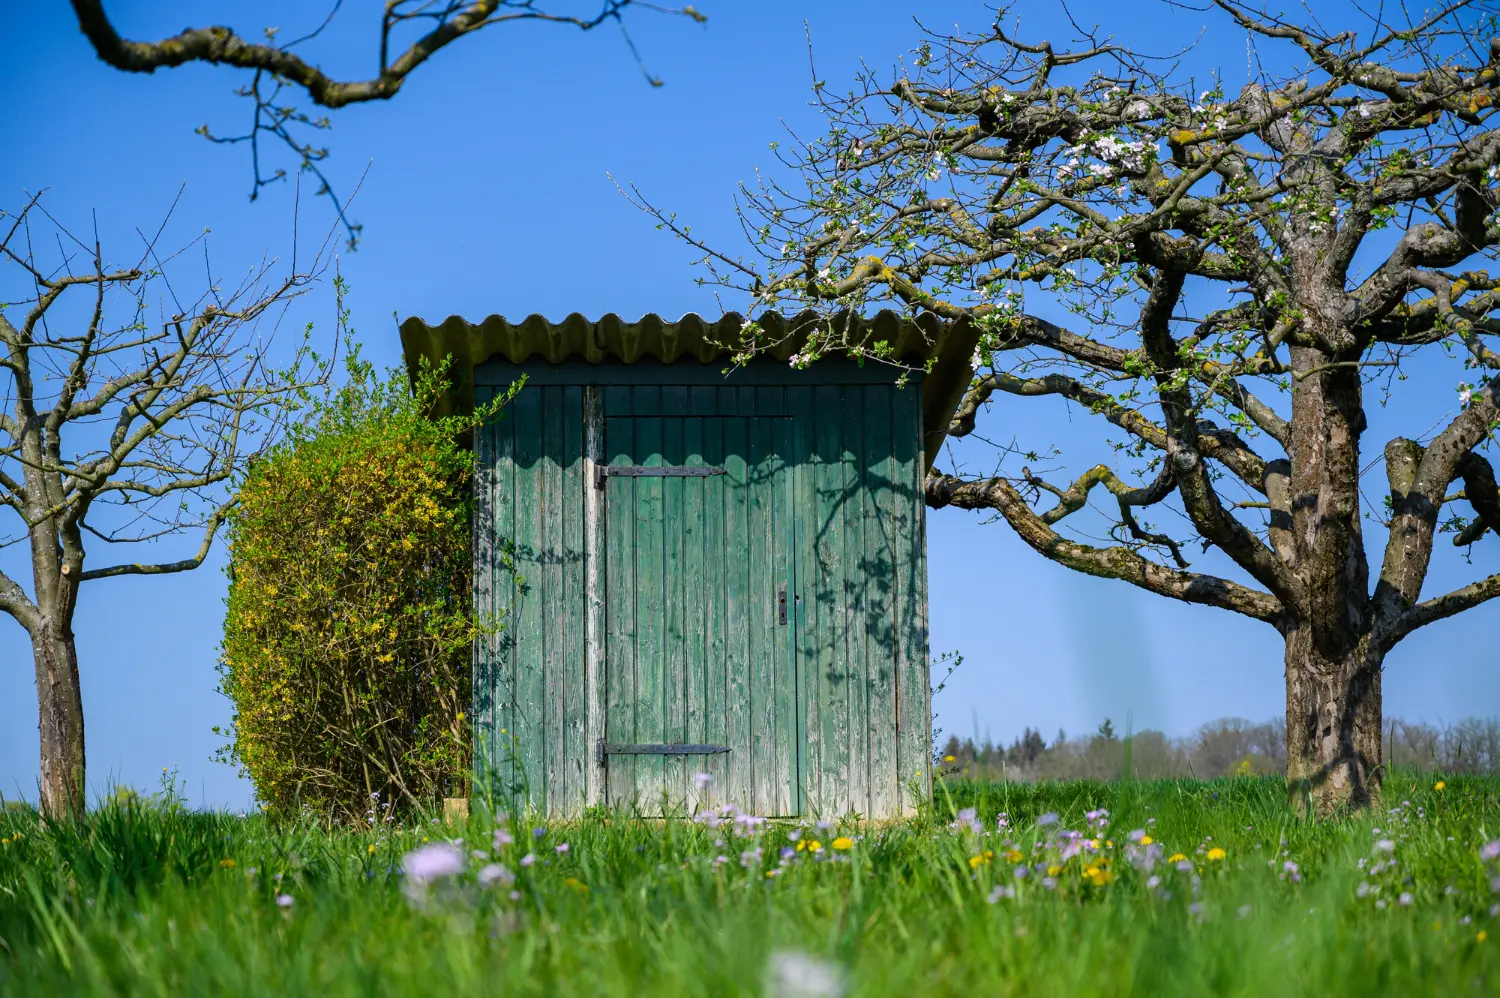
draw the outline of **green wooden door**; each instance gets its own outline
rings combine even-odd
[[[597,760],[605,766],[607,803],[654,815],[729,802],[764,817],[801,814],[797,712],[795,534],[791,420],[783,417],[614,416],[604,419],[604,473],[593,484],[604,491],[605,617],[605,738]]]

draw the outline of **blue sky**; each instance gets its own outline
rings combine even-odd
[[[735,245],[734,184],[775,163],[767,147],[788,126],[815,131],[805,31],[811,33],[819,76],[842,89],[861,61],[888,67],[919,39],[911,2],[703,2],[707,26],[640,12],[629,21],[636,46],[664,87],[648,87],[620,35],[524,24],[460,42],[418,71],[395,101],[337,112],[328,171],[344,192],[365,175],[351,214],[366,226],[358,252],[340,254],[355,324],[368,356],[387,365],[399,358],[396,318],[580,313],[719,313],[721,305],[693,283],[692,257],[618,196],[605,174],[634,183],[723,245]],[[1021,545],[1005,526],[948,509],[929,515],[932,651],[962,651],[966,661],[935,703],[942,728],[1008,740],[1030,724],[1047,733],[1093,729],[1104,717],[1181,734],[1216,716],[1275,717],[1284,707],[1280,640],[1268,627],[1216,610],[1188,607],[1053,566]],[[121,260],[136,250],[134,227],[154,227],[186,181],[172,227],[182,241],[208,228],[217,270],[235,275],[266,252],[288,255],[294,230],[291,186],[270,189],[250,205],[248,153],[210,145],[192,131],[203,122],[225,134],[243,128],[249,108],[230,92],[244,80],[232,71],[199,66],[129,77],[98,63],[64,4],[9,5],[0,20],[14,46],[0,66],[0,119],[9,143],[0,163],[0,204],[18,208],[26,191],[49,187],[48,209],[81,230],[93,222]],[[98,581],[85,588],[76,623],[83,678],[91,784],[153,785],[164,766],[179,770],[196,804],[241,807],[250,801],[249,785],[211,757],[231,711],[214,688],[225,582],[221,547],[202,570],[176,577]],[[1387,660],[1385,711],[1407,719],[1450,720],[1500,709],[1500,606],[1491,605],[1413,636]],[[37,769],[36,700],[29,645],[18,625],[0,618],[0,793],[33,796]],[[1212,16],[1143,0],[1132,4],[1076,3],[1079,21],[1108,23],[1125,40],[1162,50],[1212,32],[1187,63],[1207,70],[1217,52],[1243,69],[1243,41]],[[189,24],[228,23],[247,36],[278,24],[286,37],[313,27],[308,3],[113,2],[107,6],[126,37],[163,37]],[[1368,441],[1373,453],[1394,433],[1418,434],[1450,407],[1457,368],[1422,363],[1391,409],[1375,409]],[[1099,441],[1060,406],[1001,404],[982,423],[989,434],[1062,444],[1080,468]],[[314,57],[337,76],[367,74],[375,61],[371,5],[347,5]],[[1447,548],[1434,571],[1429,593],[1496,570],[1500,541],[1489,535],[1466,566]],[[980,3],[922,2],[927,25],[980,27],[991,19]],[[1060,45],[1070,34],[1043,2],[1023,4],[1025,28]],[[329,329],[334,311],[327,288],[303,300],[286,321]],[[302,238],[327,230],[329,207],[303,192]],[[0,551],[0,567],[29,578],[19,550]]]

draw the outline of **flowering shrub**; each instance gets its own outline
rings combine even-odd
[[[250,471],[240,487],[229,527],[231,581],[221,660],[222,686],[235,708],[229,753],[254,781],[258,798],[275,814],[309,813],[356,822],[435,802],[461,788],[467,759],[470,646],[477,628],[471,612],[468,486],[471,458],[455,441],[460,432],[498,407],[463,417],[429,421],[424,415],[442,383],[431,374],[413,391],[402,373],[381,379],[352,353],[347,385],[311,408],[310,416]]]

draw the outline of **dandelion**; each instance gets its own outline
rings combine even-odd
[[[806,844],[808,852],[816,854],[822,851],[823,847],[820,841],[814,839],[808,841]]]
[[[451,843],[441,842],[418,848],[403,856],[403,870],[408,879],[415,884],[426,884],[439,879],[456,875],[463,870],[465,863],[464,853]]]
[[[1443,791],[1446,787],[1446,781],[1440,780],[1434,784],[1433,789],[1439,792]]]
[[[1186,856],[1182,852],[1177,852],[1168,857],[1167,862],[1175,864],[1186,860]]]
[[[580,894],[586,894],[589,890],[588,885],[573,877],[569,877],[564,882],[566,886]]]
[[[1206,859],[1212,862],[1216,862],[1224,860],[1227,855],[1226,851],[1219,847],[1213,847],[1206,852]]]
[[[219,861],[219,866],[224,869],[234,869],[237,865],[236,861],[231,858],[224,858]]]
[[[367,846],[367,854],[372,855],[376,852],[376,847],[373,843]]]
[[[993,851],[986,850],[969,858],[968,863],[971,869],[976,869],[981,865],[988,864],[992,859],[994,854]]]
[[[294,899],[291,895],[283,893],[278,895],[275,900],[277,905],[283,908],[289,908],[295,903]]]
[[[831,846],[835,851],[847,851],[853,848],[855,842],[850,837],[844,836],[839,836],[832,841]]]

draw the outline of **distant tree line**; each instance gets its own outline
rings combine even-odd
[[[939,756],[940,769],[949,775],[977,779],[1026,781],[1076,779],[1117,779],[1127,772],[1136,779],[1193,778],[1278,774],[1286,771],[1286,733],[1282,718],[1258,724],[1241,718],[1222,718],[1203,725],[1188,736],[1175,739],[1149,728],[1123,737],[1108,718],[1094,733],[1072,737],[1060,730],[1050,743],[1038,730],[1028,727],[1008,745],[950,735]],[[1382,761],[1391,768],[1432,772],[1500,775],[1500,719],[1475,717],[1449,724],[1411,723],[1390,719],[1382,732]]]

